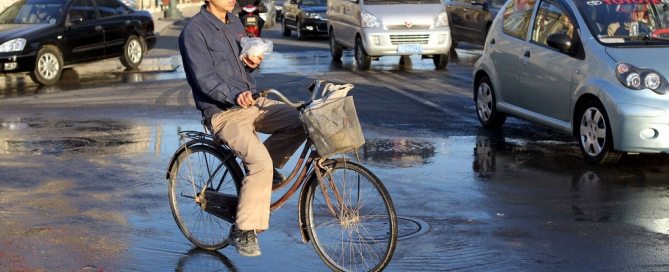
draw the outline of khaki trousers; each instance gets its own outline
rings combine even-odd
[[[306,137],[298,112],[293,108],[280,102],[261,97],[257,99],[255,105],[244,109],[235,109],[226,111],[213,115],[211,119],[211,131],[232,149],[235,154],[242,159],[248,171],[242,183],[237,210],[236,225],[239,230],[266,230],[269,226],[270,207],[273,169],[283,167],[290,157],[302,144]],[[255,131],[272,135],[262,143]]]

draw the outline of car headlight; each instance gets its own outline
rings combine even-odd
[[[361,14],[362,27],[365,28],[376,28],[381,27],[381,23],[379,19],[375,16],[373,14],[365,12]]]
[[[26,44],[26,40],[22,38],[18,38],[16,39],[10,40],[0,45],[0,52],[11,52],[22,51],[24,48]]]
[[[449,25],[448,20],[447,12],[443,11],[436,16],[434,25],[437,27],[442,27],[447,26]]]
[[[665,94],[669,92],[669,84],[665,78],[657,71],[650,69],[642,69],[626,63],[620,63],[616,65],[616,76],[621,83],[628,88],[635,90],[640,90],[646,88],[651,90],[659,94]]]
[[[304,15],[306,18],[317,19],[319,18],[319,14],[317,13],[309,12],[305,12]]]

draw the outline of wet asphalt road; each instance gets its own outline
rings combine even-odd
[[[276,27],[265,33],[275,42],[275,51],[266,62],[258,80],[261,87],[274,87],[296,98],[306,97],[305,87],[317,77],[356,84],[353,93],[367,142],[360,154],[361,160],[383,180],[391,194],[400,218],[400,239],[389,271],[669,271],[669,167],[667,155],[633,156],[616,165],[596,167],[585,165],[572,139],[545,128],[511,118],[501,133],[479,129],[471,96],[471,66],[479,51],[475,48],[458,49],[458,58],[453,60],[446,71],[433,71],[432,60],[388,58],[373,63],[371,71],[357,71],[349,54],[340,65],[330,63],[326,39],[316,38],[303,41],[282,38]],[[117,66],[117,59],[74,68],[61,85],[39,89],[26,77],[15,76],[0,78],[3,94],[0,104],[0,271],[322,271],[327,270],[308,243],[302,245],[296,223],[297,213],[294,198],[272,216],[271,229],[260,236],[263,255],[257,258],[241,258],[231,247],[215,252],[196,251],[179,231],[169,211],[164,170],[171,155],[178,146],[177,130],[199,129],[199,113],[195,110],[173,47],[178,25],[164,33],[157,48],[151,52],[141,72],[126,72]]]

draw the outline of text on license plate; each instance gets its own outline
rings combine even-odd
[[[398,54],[421,54],[422,52],[422,46],[418,44],[400,44],[399,46],[398,44],[397,50]]]

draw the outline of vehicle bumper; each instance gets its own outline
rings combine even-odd
[[[618,137],[614,137],[615,150],[626,152],[651,153],[669,153],[669,108],[663,107],[651,106],[627,103],[618,103],[617,110],[613,115],[618,121]]]
[[[447,54],[451,48],[450,30],[448,27],[425,30],[414,30],[390,31],[382,29],[368,28],[363,28],[363,45],[368,55],[373,56],[388,56],[411,55],[415,54],[420,55]],[[398,52],[398,46],[403,44],[406,45],[419,45],[421,51],[405,52]]]
[[[33,52],[23,53],[17,53],[14,52],[10,53],[0,53],[0,73],[7,73],[24,72],[33,70],[35,66],[35,60],[36,54]]]
[[[327,20],[317,19],[311,19],[305,18],[302,24],[302,29],[303,33],[317,34],[324,35],[328,33],[327,24]]]
[[[157,38],[159,34],[155,33],[153,33],[149,35],[146,35],[145,39],[146,45],[146,49],[147,51],[152,49],[155,47],[157,40]]]

